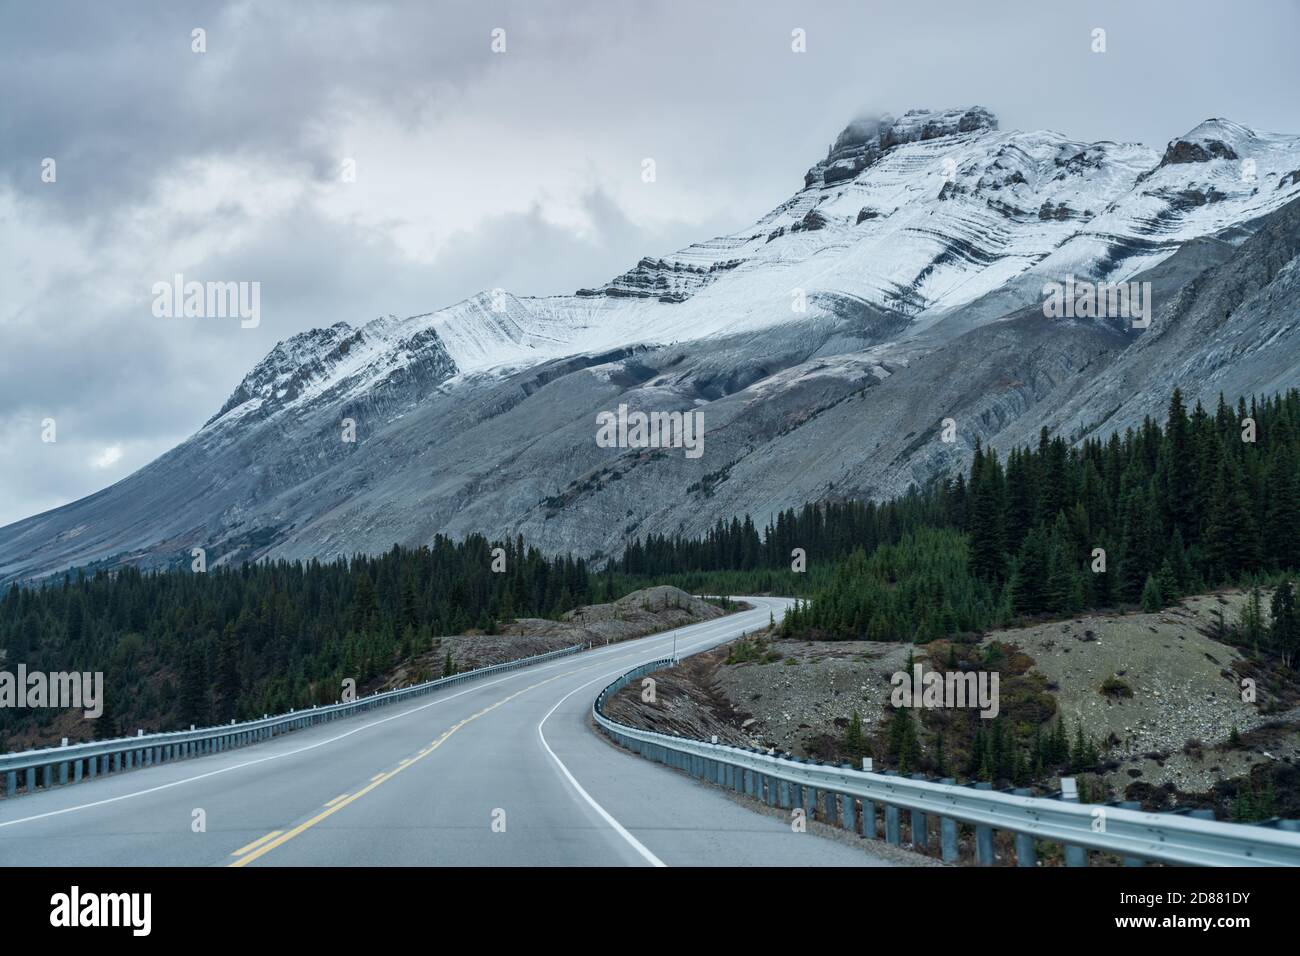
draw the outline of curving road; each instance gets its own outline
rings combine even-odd
[[[133,771],[0,802],[0,864],[85,866],[596,865],[888,865],[866,851],[809,833],[795,833],[783,820],[749,810],[719,790],[615,748],[590,726],[589,707],[599,690],[628,668],[671,652],[673,631],[541,664],[343,721],[328,723],[242,749]],[[679,655],[699,651],[768,625],[769,611],[780,617],[789,601],[750,597],[754,609],[675,631]]]

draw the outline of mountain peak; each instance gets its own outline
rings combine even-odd
[[[1161,162],[1160,166],[1207,162],[1217,159],[1237,160],[1242,144],[1254,137],[1252,131],[1240,125],[1221,118],[1212,118],[1204,121],[1185,134],[1170,141]]]
[[[813,166],[805,176],[805,188],[818,183],[825,185],[852,178],[876,161],[884,152],[898,145],[960,135],[983,130],[997,130],[997,116],[982,106],[936,111],[913,108],[898,118],[888,114],[880,117],[860,117],[850,122],[839,135],[829,150],[826,159]]]

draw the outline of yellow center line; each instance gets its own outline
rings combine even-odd
[[[231,856],[239,857],[251,851],[267,841],[279,835],[282,831],[276,830],[265,835],[237,850]]]
[[[615,661],[640,656],[645,652],[641,649],[630,654],[618,655],[606,661],[600,661],[556,675],[523,688],[509,695],[455,724],[415,757],[406,759],[394,770],[376,774],[367,786],[351,795],[341,795],[325,805],[326,809],[310,819],[286,832],[274,831],[236,852],[240,858],[228,866],[242,867],[289,841],[360,798],[432,752],[462,727],[528,691],[552,682],[591,669],[607,666]]]
[[[236,853],[241,857],[228,866],[241,867],[257,859],[299,835],[362,797],[436,749],[460,728],[519,696],[533,689],[591,668],[605,666],[608,662],[603,661],[559,674],[523,688],[515,692],[454,725],[417,757],[405,761],[392,771],[375,775],[367,786],[351,795],[344,795],[327,805],[325,810],[286,832],[274,831]]]

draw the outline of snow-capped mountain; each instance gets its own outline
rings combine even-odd
[[[1117,401],[1136,407],[1178,383],[1192,396],[1225,382],[1249,391],[1252,382],[1203,354],[1206,338],[1166,335],[1189,309],[1189,281],[1263,256],[1258,234],[1285,235],[1300,191],[1300,137],[1257,132],[1223,119],[1208,120],[1158,151],[1139,144],[1077,142],[1053,131],[1003,131],[990,111],[978,107],[853,121],[789,199],[746,229],[639,262],[599,288],[537,299],[493,289],[433,313],[311,330],[277,345],[195,436],[135,475],[85,500],[0,530],[0,578],[38,574],[93,560],[165,561],[197,544],[232,557],[333,555],[425,540],[434,532],[524,533],[553,550],[615,552],[628,533],[695,531],[718,518],[749,510],[756,518],[830,494],[893,494],[957,464],[976,437],[993,442],[1036,429],[1068,396],[1076,414],[1053,419],[1074,436],[1088,431],[1105,404],[1107,428],[1127,419],[1087,391],[1147,337],[1179,343],[1163,360],[1169,367],[1212,372],[1196,382],[1149,380]],[[648,409],[704,409],[707,453],[698,461],[594,445],[594,413],[621,403]],[[1043,286],[1065,279],[1153,282],[1158,321],[1143,335],[1119,323],[1049,320],[1041,314]],[[1258,308],[1232,335],[1268,333],[1273,344],[1269,387],[1298,383],[1294,331],[1277,306]],[[961,444],[941,447],[926,437],[940,419],[966,413]],[[356,443],[338,440],[343,417],[357,421]],[[1277,270],[1252,295],[1295,274]]]

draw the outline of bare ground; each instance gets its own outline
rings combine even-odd
[[[1235,624],[1246,596],[1236,590],[1191,597],[1158,613],[1108,613],[991,632],[980,643],[1009,645],[1026,655],[1072,732],[1076,722],[1105,749],[1102,779],[1111,795],[1142,800],[1147,806],[1214,805],[1223,813],[1242,780],[1269,766],[1288,775],[1300,762],[1300,713],[1294,681],[1289,687],[1273,673],[1258,672],[1239,650],[1215,638],[1219,619]],[[609,704],[610,715],[653,730],[791,752],[796,756],[825,758],[828,743],[841,738],[854,710],[870,735],[885,715],[892,673],[906,669],[909,650],[924,662],[925,646],[867,642],[805,642],[768,639],[744,648],[737,642],[656,674],[656,702],[643,703],[639,686],[628,687]],[[1300,794],[1279,794],[1277,813],[1292,816]],[[1242,702],[1242,677],[1257,679],[1257,700]]]
[[[675,587],[661,586],[636,591],[612,603],[584,606],[567,613],[559,620],[519,618],[494,635],[476,632],[440,638],[430,651],[405,662],[384,678],[365,688],[364,692],[389,689],[442,676],[446,656],[449,651],[456,670],[462,671],[561,649],[577,644],[597,646],[631,639],[723,616],[727,611]]]

